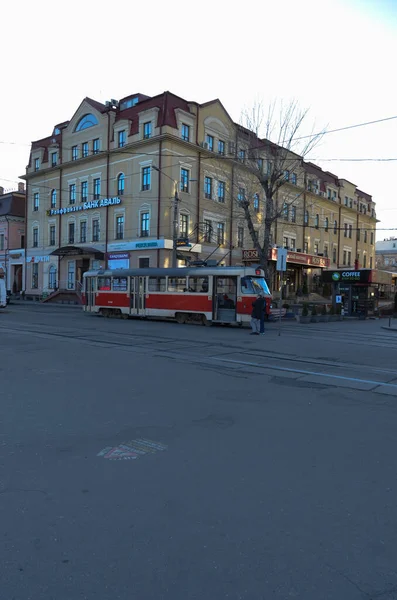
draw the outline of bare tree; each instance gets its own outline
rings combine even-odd
[[[261,189],[264,203],[262,225],[258,225],[258,216],[256,212],[255,195],[250,192],[243,199],[240,193],[235,194],[237,209],[245,220],[254,248],[258,251],[259,261],[268,278],[271,274],[270,269],[269,255],[272,244],[272,230],[274,222],[292,205],[298,204],[304,189],[304,159],[319,143],[325,131],[302,136],[302,127],[309,111],[300,109],[295,100],[286,105],[282,103],[270,105],[266,114],[261,104],[256,104],[249,110],[245,110],[242,115],[241,123],[238,127],[236,154],[236,161],[239,166],[239,173],[244,173],[243,177],[250,180],[250,188]],[[290,187],[281,202],[279,191],[289,183],[298,186],[297,193],[291,193]]]

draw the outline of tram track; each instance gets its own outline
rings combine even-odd
[[[60,326],[54,327],[42,324],[38,324],[37,328],[10,325],[0,325],[0,331],[12,334],[32,335],[43,338],[53,338],[78,341],[87,344],[99,345],[103,347],[118,347],[132,352],[151,353],[158,358],[172,358],[183,361],[200,362],[205,361],[219,364],[220,362],[260,369],[271,369],[288,372],[303,372],[304,367],[320,368],[335,372],[350,371],[356,374],[367,373],[388,377],[390,382],[397,377],[397,370],[358,363],[334,360],[320,359],[283,352],[267,350],[259,348],[247,351],[246,344],[234,344],[217,341],[189,340],[185,338],[179,339],[170,336],[114,331],[101,331],[101,335],[97,335],[97,331],[90,328],[71,328],[67,331],[59,331]],[[169,345],[165,353],[164,344]],[[121,339],[108,339],[116,337]]]

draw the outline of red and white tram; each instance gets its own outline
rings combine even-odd
[[[271,295],[262,270],[248,267],[189,267],[187,268],[155,268],[88,271],[84,273],[83,296],[83,305],[86,312],[101,314],[105,316],[140,317],[152,317],[174,319],[181,323],[192,321],[200,322],[204,324],[219,323],[231,323],[242,324],[250,321],[253,301],[259,293],[263,293],[270,311]]]

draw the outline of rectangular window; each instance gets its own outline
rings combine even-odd
[[[344,225],[344,237],[347,237],[348,233],[348,226],[346,222]]]
[[[151,292],[165,292],[166,290],[166,278],[164,277],[149,277],[148,284],[148,291]]]
[[[259,213],[260,206],[259,199],[259,194],[255,193],[257,194],[254,194],[253,204],[254,212]]]
[[[351,266],[351,252],[349,251],[347,251],[347,265],[350,266]]]
[[[32,289],[38,289],[38,263],[33,263],[32,266]]]
[[[120,215],[116,217],[116,239],[123,239],[124,237],[124,215]]]
[[[328,247],[325,243],[324,245],[324,256],[327,257],[328,257]]]
[[[244,227],[238,227],[237,234],[237,244],[239,248],[243,248],[244,246]]]
[[[182,140],[190,142],[190,126],[186,124],[182,123],[181,136]]]
[[[308,241],[305,241],[304,244],[304,253],[306,253],[307,254],[309,250],[309,248]]]
[[[94,219],[92,222],[92,240],[95,242],[99,241],[100,237],[99,219]]]
[[[83,144],[82,142],[82,157],[87,157],[89,154],[89,147],[88,142],[84,142]]]
[[[147,167],[142,168],[142,180],[141,187],[142,191],[145,191],[150,190],[151,184],[151,167],[149,166]]]
[[[288,249],[288,237],[283,237],[283,248]]]
[[[223,203],[225,202],[225,182],[221,181],[218,181],[218,202]]]
[[[244,149],[240,149],[239,151],[238,158],[240,162],[245,162],[246,153]]]
[[[37,191],[33,196],[33,209],[36,213],[39,209],[39,194]]]
[[[225,224],[222,222],[218,222],[217,225],[217,241],[218,245],[223,245],[225,242]]]
[[[81,202],[85,202],[88,201],[88,183],[87,181],[83,181],[82,183],[81,181]]]
[[[319,249],[319,244],[320,243],[316,242],[314,244],[314,254],[317,255],[318,255]]]
[[[293,185],[297,185],[297,175],[296,173],[292,173],[290,177],[290,181]]]
[[[373,259],[371,255],[370,257],[369,268],[372,269],[373,267]]]
[[[51,155],[51,166],[54,167],[57,165],[58,159],[58,153],[56,152],[52,152]]]
[[[357,229],[357,241],[360,241],[360,229]]]
[[[264,162],[262,158],[258,158],[257,161],[257,166],[259,171],[262,172],[263,170],[263,166]]]
[[[222,140],[218,140],[218,154],[224,156],[225,154],[225,142]]]
[[[78,159],[78,146],[76,145],[72,147],[72,161],[74,161]]]
[[[147,122],[143,124],[143,135],[144,139],[149,139],[152,135],[152,124],[151,122]]]
[[[241,203],[245,201],[245,188],[241,187],[239,187],[238,196],[238,202]]]
[[[352,238],[352,226],[353,225],[349,224],[349,238]]]
[[[140,236],[143,237],[148,237],[150,234],[150,213],[148,212],[142,212],[140,216]]]
[[[68,276],[67,285],[68,289],[75,289],[75,261],[69,261],[68,264]]]
[[[93,140],[93,154],[98,154],[100,151],[100,142],[99,138],[97,138]]]
[[[344,205],[347,206],[348,206],[349,200],[347,196],[345,196],[344,199]]]
[[[23,248],[25,247],[25,236],[23,233],[20,238],[20,247]]]
[[[295,251],[296,249],[296,240],[293,238],[290,239],[290,244],[289,248],[291,251]]]
[[[187,289],[187,281],[186,277],[169,277],[168,280],[168,291],[171,292],[179,292],[184,293]]]
[[[128,283],[128,279],[125,277],[114,277],[112,281],[112,289],[115,291],[127,291]]]
[[[373,245],[374,243],[374,232],[371,231],[370,236],[370,244]]]
[[[214,138],[212,135],[208,135],[207,133],[206,138],[206,142],[210,151],[213,151],[214,149]]]
[[[40,166],[40,159],[38,158],[37,157],[34,161],[34,171],[37,172],[39,170]]]
[[[126,140],[126,134],[125,130],[122,130],[118,132],[118,147],[121,148],[125,146]]]
[[[49,231],[49,244],[50,246],[54,246],[55,245],[56,229],[55,225],[51,225]]]
[[[139,259],[139,268],[149,268],[150,266],[150,258],[144,257],[140,258]]]
[[[96,200],[100,199],[101,189],[101,179],[99,178],[95,178],[93,181],[93,185],[94,195],[93,193],[94,200]]]
[[[345,249],[343,252],[343,265],[346,266],[347,262],[347,253]]]
[[[204,242],[209,243],[211,243],[212,237],[212,221],[207,219],[205,220],[204,221]]]
[[[0,234],[0,251],[3,251],[5,248],[5,236],[4,234]]]
[[[365,230],[364,233],[364,243],[367,243],[367,230]]]
[[[38,238],[39,232],[38,228],[34,228],[33,231],[33,247],[38,247]]]
[[[332,259],[333,263],[336,263],[337,261],[337,250],[334,246],[333,250]]]
[[[80,221],[80,243],[86,243],[87,239],[87,223],[86,221],[82,221],[81,223]]]
[[[293,206],[291,208],[291,221],[292,223],[296,223],[296,208],[297,207]]]
[[[189,192],[189,188],[190,174],[188,169],[182,168],[181,167],[180,176],[180,190],[187,193]]]
[[[363,268],[365,269],[367,266],[367,256],[364,252],[363,259]]]
[[[212,199],[212,178],[206,176],[204,180],[204,190],[205,198],[210,199]]]
[[[69,223],[68,226],[68,242],[69,244],[73,244],[75,241],[75,224],[73,223]]]
[[[76,200],[76,183],[75,185],[74,183],[69,185],[69,203],[71,204],[75,204]]]
[[[287,181],[289,181],[290,175],[289,170],[284,170],[284,179]]]
[[[287,203],[285,202],[284,202],[282,214],[282,218],[287,221],[289,220],[289,207]]]
[[[188,236],[189,228],[189,215],[184,214],[180,214],[180,233],[181,237],[186,237]]]

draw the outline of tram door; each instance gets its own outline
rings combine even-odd
[[[133,315],[145,315],[145,307],[146,285],[146,277],[131,277],[130,284],[131,285],[130,292],[130,313]]]
[[[86,291],[86,304],[89,310],[90,309],[95,305],[95,281],[96,281],[94,277],[88,277],[85,279]]]
[[[236,322],[237,291],[237,276],[231,277],[215,276],[213,284],[213,321],[230,322]]]

